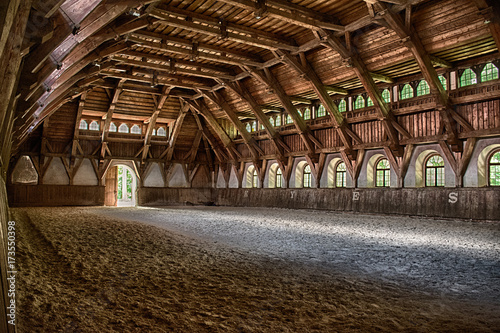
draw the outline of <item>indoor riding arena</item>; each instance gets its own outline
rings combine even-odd
[[[495,0],[3,0],[0,4],[0,333],[246,332],[500,332],[500,3]]]

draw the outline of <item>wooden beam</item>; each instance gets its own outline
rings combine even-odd
[[[154,128],[155,128],[158,117],[162,109],[164,104],[168,98],[171,87],[162,87],[162,94],[156,102],[156,96],[153,95],[153,99],[155,99],[155,106],[153,110],[153,114],[151,116],[149,120],[148,126],[145,134],[142,155],[142,159],[141,164],[144,164],[148,154],[151,142],[152,134]]]
[[[186,116],[189,109],[187,104],[182,105],[182,102],[181,104],[181,109],[179,110],[179,114],[177,119],[175,122],[171,137],[170,137],[166,156],[166,160],[167,162],[172,160],[174,151],[178,136],[179,136],[184,120],[185,116]]]
[[[243,26],[240,26],[239,29],[247,31],[245,35],[239,33],[229,32],[225,35],[222,34],[221,29],[194,22],[172,17],[167,11],[155,9],[150,14],[150,15],[166,22],[170,26],[185,29],[195,32],[214,37],[227,39],[227,40],[245,44],[247,45],[256,46],[265,49],[276,49],[280,48],[292,51],[298,50],[298,47],[288,41],[273,39],[274,40],[251,37],[248,35],[254,35],[250,31]]]

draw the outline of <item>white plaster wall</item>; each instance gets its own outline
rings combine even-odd
[[[374,185],[369,187],[367,173],[368,175],[368,165],[370,160],[373,156],[378,154],[383,155],[386,159],[387,157],[383,149],[378,149],[374,150],[370,150],[366,151],[363,162],[358,179],[358,188],[376,187]],[[390,187],[397,187],[397,176],[394,170],[391,165],[390,176]],[[373,171],[370,172],[373,179],[375,182],[375,165],[373,165]]]
[[[234,168],[231,167],[231,170],[229,180],[229,188],[238,188],[238,180],[236,175],[235,172]]]
[[[164,183],[160,167],[158,163],[153,163],[148,173],[145,177],[143,181],[143,186],[148,187],[164,187]]]
[[[73,184],[76,185],[97,185],[99,184],[98,179],[96,175],[92,165],[89,159],[84,159],[80,167],[75,175],[73,179]]]
[[[226,186],[225,180],[224,177],[224,171],[219,167],[218,177],[217,178],[216,183],[216,187],[219,188],[225,188]]]
[[[64,166],[60,158],[53,158],[45,174],[43,179],[43,183],[49,185],[69,185],[69,178],[67,174]]]
[[[455,187],[455,175],[453,170],[450,165],[447,161],[440,146],[437,144],[430,144],[424,145],[415,146],[413,153],[407,172],[406,176],[404,180],[404,187],[416,187],[416,166],[417,160],[421,153],[427,150],[434,150],[443,157],[445,164],[445,187]],[[392,172],[391,175],[392,178]]]
[[[181,165],[179,164],[175,164],[173,168],[171,177],[169,181],[169,187],[189,187],[189,185],[185,178],[185,176]]]
[[[278,161],[274,160],[268,160],[268,161],[265,174],[263,188],[269,188],[269,176],[271,171],[271,167]],[[283,170],[282,171],[283,173]]]
[[[330,154],[328,155],[327,155],[323,172],[320,182],[320,186],[321,188],[336,187],[334,186],[329,186],[329,178],[332,177],[334,178],[335,174],[334,175],[335,169],[330,170],[331,168],[336,166],[336,164],[340,161],[344,162],[343,161],[341,154]],[[346,188],[350,188],[354,187],[354,184],[348,171],[346,171]],[[334,159],[334,165],[329,165],[331,164]]]
[[[478,160],[479,156],[487,146],[496,145],[500,144],[500,138],[492,138],[490,139],[483,139],[477,141],[469,164],[467,169],[464,175],[463,183],[464,187],[477,187],[482,186],[478,182],[478,175],[481,171],[486,177],[487,173],[486,166],[482,167],[480,171],[478,168]]]
[[[296,188],[296,177],[297,167],[300,162],[305,161],[306,161],[305,157],[297,157],[299,158],[295,158],[293,165],[289,183],[289,188]],[[300,183],[299,185],[301,185]]]

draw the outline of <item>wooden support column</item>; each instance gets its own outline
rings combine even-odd
[[[326,154],[322,153],[320,153],[319,160],[318,162],[313,161],[310,157],[306,155],[306,159],[308,163],[311,168],[311,171],[316,181],[315,186],[316,184],[316,188],[320,188],[320,183],[321,179],[324,169],[326,158]]]
[[[272,125],[260,106],[255,99],[241,82],[239,81],[233,83],[225,82],[225,86],[231,90],[239,96],[243,100],[248,103],[252,111],[258,120],[260,124],[262,124],[269,138],[273,144],[277,155],[278,155],[278,159],[283,160],[284,158],[284,151],[291,152],[290,148],[284,143],[279,133],[275,129]]]
[[[357,154],[356,159],[354,162],[347,154],[344,150],[341,150],[341,156],[346,166],[346,168],[352,179],[355,189],[358,185],[358,179],[361,168],[365,154],[365,149],[360,149]]]
[[[299,134],[306,147],[308,154],[313,160],[317,160],[317,155],[315,151],[315,144],[319,148],[323,148],[322,144],[315,138],[299,113],[277,79],[275,77],[269,69],[265,68],[263,72],[256,70],[250,70],[250,72],[254,77],[265,85],[269,89],[273,91],[289,115],[290,115]]]
[[[109,129],[116,104],[123,90],[123,85],[125,81],[121,79],[117,84],[113,95],[110,101],[110,106],[109,104],[108,110],[105,116],[104,123],[102,130],[101,145],[102,143],[101,153],[101,157],[104,158],[106,154],[106,150],[109,154],[109,149],[107,146],[108,141]]]
[[[79,127],[84,107],[87,94],[87,92],[84,92],[80,97],[80,99],[76,117],[75,122],[72,147],[70,158],[70,165],[73,166],[75,161],[75,157],[78,149],[80,153],[79,154],[84,155],[83,151],[79,143]]]
[[[180,133],[184,120],[185,116],[186,116],[189,109],[189,105],[186,103],[181,103],[181,109],[179,110],[179,114],[175,122],[174,129],[173,129],[171,137],[170,137],[167,149],[160,157],[162,159],[165,155],[166,162],[168,162],[172,160],[175,147],[177,139]]]
[[[172,88],[164,86],[162,89],[162,92],[158,100],[154,94],[152,96],[155,102],[155,105],[152,116],[150,117],[149,121],[144,140],[144,143],[142,153],[141,164],[144,164],[147,158],[149,152],[151,141],[152,133],[155,127],[158,116],[162,109],[164,104],[168,98],[169,93]]]
[[[365,89],[368,95],[373,102],[378,114],[379,119],[383,125],[390,142],[390,148],[399,156],[401,156],[403,150],[399,142],[399,136],[397,131],[400,131],[405,137],[409,138],[410,136],[408,132],[401,126],[399,124],[393,114],[389,104],[385,102],[379,89],[375,83],[373,76],[368,70],[366,66],[356,50],[351,46],[349,50],[346,46],[345,47],[338,37],[323,31],[323,35],[324,45],[337,52],[344,60],[346,66],[352,68]]]
[[[285,183],[285,188],[289,188],[291,175],[293,170],[294,159],[293,156],[289,156],[287,161],[277,161],[279,166],[282,171],[282,173]]]
[[[443,87],[440,81],[437,73],[433,66],[431,58],[426,51],[417,34],[410,28],[406,27],[399,15],[395,13],[383,3],[377,1],[376,8],[381,11],[379,13],[391,29],[395,31],[405,45],[412,53],[425,79],[429,85],[431,92],[435,97],[441,107],[438,108],[441,119],[444,123],[448,137],[447,141],[452,147],[453,151],[461,151],[462,147],[458,140],[458,135],[456,123],[451,116],[455,113],[449,99],[448,93]]]
[[[395,156],[392,150],[387,147],[383,147],[385,152],[392,169],[395,171],[397,178],[397,184],[398,188],[404,187],[404,181],[412,155],[414,146],[413,144],[410,144],[405,147],[403,156],[401,157]]]
[[[252,156],[252,160],[254,161],[254,164],[259,164],[259,154],[265,155],[264,153],[256,141],[252,136],[247,130],[236,114],[229,105],[223,98],[220,94],[217,93],[203,92],[203,95],[212,102],[220,107],[221,109],[226,115],[240,133]]]
[[[446,160],[453,170],[455,174],[455,187],[463,187],[463,178],[471,159],[477,139],[478,138],[473,137],[467,139],[465,147],[461,152],[457,152],[453,153],[446,142],[441,140],[439,144],[443,152],[445,160]]]

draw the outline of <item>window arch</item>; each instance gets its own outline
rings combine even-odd
[[[490,63],[489,63],[487,64],[486,64],[481,73],[481,82],[483,82],[498,79],[499,77],[499,73],[498,69],[494,64]]]
[[[390,165],[387,159],[383,158],[377,162],[376,166],[375,183],[376,187],[389,187],[390,185]]]
[[[347,104],[345,100],[343,99],[341,99],[338,105],[338,110],[341,112],[346,112],[347,110]]]
[[[302,184],[304,188],[308,188],[312,187],[312,178],[311,169],[309,165],[310,164],[306,164],[303,171],[303,184]]]
[[[290,124],[293,123],[293,120],[291,116],[289,115],[287,115],[286,122],[286,124]]]
[[[400,93],[400,98],[401,100],[406,99],[413,98],[414,96],[414,94],[413,89],[410,84],[405,84],[403,87],[403,88]]]
[[[281,115],[277,115],[275,119],[275,126],[281,126]]]
[[[447,82],[446,78],[442,75],[439,75],[438,78],[442,85],[445,90],[447,90]]]
[[[117,129],[116,125],[112,122],[110,124],[109,131],[112,132],[116,132],[117,130]]]
[[[133,134],[140,134],[142,133],[141,129],[139,125],[136,124],[131,127],[130,132]]]
[[[477,78],[475,72],[473,71],[469,68],[465,69],[460,78],[460,87],[468,86],[469,85],[476,84],[477,82]]]
[[[119,126],[118,131],[120,133],[129,133],[129,128],[127,124],[123,123]]]
[[[390,89],[384,89],[382,92],[382,96],[383,100],[387,103],[390,103],[391,101],[391,94],[389,90]]]
[[[99,131],[99,123],[96,121],[92,121],[89,126],[89,130],[95,131]]]
[[[88,124],[85,120],[81,120],[79,125],[79,129],[83,130],[87,130],[88,128]]]
[[[275,182],[276,188],[282,188],[283,184],[283,175],[281,170],[282,169],[278,167],[276,171]]]
[[[251,129],[251,125],[252,124],[248,123],[247,122],[246,127],[247,132],[251,132],[252,128]]]
[[[417,96],[421,96],[425,95],[430,94],[430,88],[426,80],[421,80],[418,85],[417,88]]]
[[[311,113],[310,108],[306,108],[304,111],[303,115],[304,119],[304,120],[308,120],[311,119]]]
[[[164,127],[159,127],[157,130],[157,136],[161,136],[165,137],[166,135],[166,131]]]
[[[346,182],[346,170],[347,172],[346,166],[344,162],[341,162],[337,164],[335,175],[335,181],[336,187],[346,187],[347,183]]]
[[[269,119],[271,126],[275,127],[273,126],[275,126],[275,119],[272,117],[269,118]]]
[[[354,105],[354,109],[358,109],[366,107],[365,106],[365,101],[363,97],[364,96],[359,95],[358,96],[355,101]]]
[[[425,187],[443,187],[445,182],[444,173],[445,169],[444,168],[444,162],[443,158],[439,155],[431,155],[427,160],[425,166]]]
[[[326,116],[326,110],[324,106],[323,105],[319,105],[317,108],[316,116],[317,118],[321,117]]]
[[[500,150],[496,150],[491,156],[488,161],[488,178],[489,180],[488,185],[491,186],[500,186]]]
[[[370,96],[369,98],[368,96],[366,104],[367,107],[374,106],[374,104]]]

